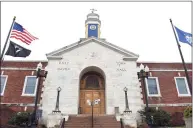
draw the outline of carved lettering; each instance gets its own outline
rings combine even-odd
[[[125,65],[126,63],[125,62],[117,61],[116,63],[120,68],[121,65]]]
[[[57,68],[57,70],[62,71],[66,71],[71,69],[69,68]]]
[[[64,65],[68,65],[70,63],[65,61],[60,61],[59,64]]]
[[[117,71],[125,72],[127,70],[124,68],[117,68]]]

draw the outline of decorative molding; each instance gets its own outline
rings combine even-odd
[[[123,57],[123,60],[126,61],[135,61],[139,58],[137,57]]]
[[[47,59],[54,59],[59,60],[64,58],[61,56],[47,56]]]
[[[159,107],[172,106],[192,106],[192,103],[174,103],[172,104],[147,104],[151,107]],[[142,105],[145,106],[145,104]]]
[[[31,75],[33,76],[34,75],[34,71],[32,71]]]
[[[179,72],[184,72],[184,70],[180,69],[151,69],[148,71],[153,71],[160,72],[158,71],[163,72],[172,72],[170,71]],[[192,72],[192,69],[188,69],[187,71]]]
[[[9,62],[48,62],[48,60],[4,60],[4,63]]]
[[[35,106],[35,104],[33,103],[0,103],[1,105],[12,106]],[[40,106],[40,104],[36,104],[39,106]]]
[[[149,71],[150,77],[152,77],[152,73],[150,72]]]
[[[166,62],[152,61],[139,61],[136,63],[140,63],[138,64],[142,63],[146,64],[147,63],[154,63],[159,64],[157,63],[164,64],[168,64],[166,63],[172,64],[173,63],[178,64],[182,64],[182,62]],[[192,64],[192,62],[186,62],[186,64]]]
[[[138,58],[140,56],[136,54],[126,50],[115,45],[111,43],[107,42],[103,40],[98,39],[94,37],[90,37],[86,39],[80,42],[80,41],[77,42],[64,47],[54,51],[50,53],[46,54],[47,58],[53,56],[57,55],[58,53],[65,52],[71,49],[76,47],[81,46],[90,42],[95,42],[101,45],[105,46],[114,50],[120,53],[125,54],[127,55],[125,56],[134,56],[134,58]]]
[[[31,71],[36,71],[36,68],[32,68],[26,67],[28,68],[23,68],[9,67],[1,67],[1,70],[18,70]],[[46,69],[41,69],[44,70]]]

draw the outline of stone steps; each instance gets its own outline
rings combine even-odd
[[[116,120],[115,116],[103,115],[94,115],[93,124],[93,128],[121,128],[121,126],[120,122],[116,121]],[[92,119],[91,115],[80,115],[76,116],[70,116],[68,121],[66,122],[65,123],[64,127],[67,128],[92,128]]]

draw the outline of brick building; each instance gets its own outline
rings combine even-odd
[[[40,90],[38,106],[41,111],[42,109],[41,122],[48,127],[53,127],[58,124],[58,120],[63,118],[64,115],[69,122],[73,115],[91,114],[92,110],[89,103],[99,99],[101,101],[94,106],[93,113],[99,115],[106,115],[109,120],[111,119],[107,115],[114,115],[119,122],[121,117],[125,124],[133,127],[137,127],[137,123],[139,123],[141,118],[138,111],[144,108],[145,104],[144,86],[138,79],[137,73],[141,64],[144,66],[149,68],[150,76],[146,81],[146,85],[148,94],[149,107],[163,108],[172,114],[174,123],[183,123],[182,116],[182,112],[185,106],[192,105],[192,96],[186,80],[182,64],[178,63],[138,62],[139,55],[122,48],[106,41],[106,39],[100,38],[100,30],[101,22],[98,14],[91,12],[93,13],[88,14],[85,23],[86,34],[85,37],[74,43],[47,54],[46,53],[47,60],[41,62],[44,69],[48,70],[48,74],[45,80],[40,81]],[[34,103],[38,80],[36,79],[35,72],[40,61],[34,61],[4,61],[1,68],[1,122],[5,124],[12,113],[20,111],[32,111]],[[51,112],[54,110],[57,96],[57,90],[58,86],[62,89],[60,95],[60,109],[61,113],[59,115],[55,115]],[[132,113],[128,115],[122,114],[128,109],[125,109],[125,94],[123,89],[128,89],[127,96],[129,107]],[[187,64],[189,77],[192,78],[192,63]],[[113,123],[108,123],[109,127],[114,128]],[[103,122],[105,120],[101,117]],[[78,126],[82,124],[77,124]]]
[[[148,85],[148,101],[150,107],[155,107],[164,109],[169,112],[173,115],[174,123],[183,124],[182,113],[185,106],[192,105],[192,97],[186,81],[185,74],[183,69],[183,65],[180,63],[168,63],[138,62],[137,65],[143,64],[148,66],[150,70],[150,75],[148,80],[152,81],[149,86],[146,80],[146,85]],[[35,93],[32,94],[34,95],[26,94],[25,93],[28,78],[29,79],[34,78],[35,81],[36,75],[36,68],[38,63],[41,62],[43,65],[43,70],[47,64],[47,61],[26,61],[28,62],[22,61],[21,62],[15,61],[5,61],[1,68],[1,108],[2,106],[1,112],[1,119],[2,123],[6,123],[8,118],[15,112],[24,111],[32,111],[33,109],[35,98]],[[187,63],[188,73],[191,79],[192,77],[192,63]],[[141,91],[143,95],[143,101],[145,105],[145,97],[143,85],[141,85],[142,90]],[[42,89],[43,85],[43,79],[41,83],[40,96],[43,91]],[[181,80],[184,84],[177,84]],[[35,87],[34,86],[32,90],[35,91]],[[7,117],[3,119],[2,117]],[[40,102],[37,103],[40,104]]]

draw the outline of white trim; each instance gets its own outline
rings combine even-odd
[[[171,106],[192,106],[192,103],[172,103],[174,104],[170,103],[172,104],[147,104],[151,107],[158,107]],[[144,103],[143,106],[146,106]]]
[[[177,91],[178,93],[178,97],[186,97],[189,96],[187,97],[191,96],[190,92],[187,81],[186,77],[174,77],[175,82]],[[176,78],[177,79],[178,78],[184,78],[186,87],[188,94],[180,94],[179,91],[177,84]]]
[[[60,60],[64,58],[61,56],[47,56],[48,59],[59,59]]]
[[[4,63],[9,62],[48,62],[48,60],[4,60]]]
[[[22,96],[29,96],[32,97],[30,96],[34,97],[36,94],[38,81],[39,79],[36,78],[36,76],[26,76],[25,79],[23,89],[21,97]],[[27,78],[29,78],[30,77],[35,77],[36,79],[36,83],[35,87],[34,94],[25,94],[25,91],[27,82]]]
[[[175,61],[171,62],[167,62],[155,61],[137,61],[137,63],[140,63],[138,64],[142,63],[146,64],[144,63],[154,63],[163,64],[161,63],[165,64],[167,63],[171,64],[175,63],[176,64],[182,64],[182,62],[173,62]],[[192,62],[186,62],[186,64],[192,64]]]
[[[148,79],[151,78],[152,80],[152,78],[156,80],[156,82],[158,94],[149,94],[149,90],[148,85],[147,78],[145,79],[147,92],[149,98],[150,97],[161,97],[160,89],[158,79],[158,77],[148,77]]]
[[[35,106],[35,104],[33,103],[0,103],[1,105],[12,106]],[[37,104],[37,106],[40,106],[40,104]]]
[[[83,45],[92,41],[103,45],[109,47],[110,47],[110,48],[123,53],[127,55],[132,56],[137,58],[140,56],[136,54],[126,50],[115,45],[106,41],[98,39],[94,37],[88,37],[90,38],[86,38],[85,40],[79,40],[78,42],[71,44],[59,49],[52,52],[46,54],[47,58],[51,56],[54,56],[59,53],[62,52],[66,51],[72,48],[76,47],[80,45]]]
[[[162,71],[168,72],[172,72],[170,71],[178,72],[176,71],[180,72],[184,72],[184,70],[182,69],[151,69],[148,71],[155,71],[160,72],[158,71],[164,72]],[[192,72],[192,69],[188,69],[186,70]]]
[[[139,58],[135,57],[123,57],[123,60],[126,61],[135,61]]]
[[[7,84],[8,76],[9,75],[0,75],[2,78],[2,76],[5,77],[5,81],[2,92],[0,95],[1,96],[5,95],[4,94],[5,89]]]
[[[36,68],[22,68],[8,67],[1,67],[1,70],[17,70],[30,71],[36,71]],[[42,70],[44,70],[43,68]]]

